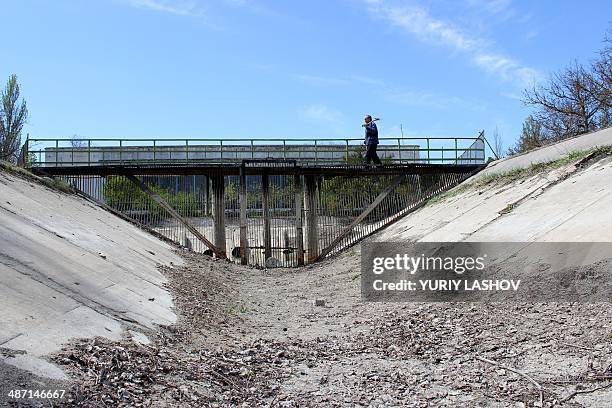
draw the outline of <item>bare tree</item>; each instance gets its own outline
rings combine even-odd
[[[594,80],[598,82],[599,88],[603,91],[598,95],[602,106],[602,112],[599,124],[601,128],[612,125],[612,28],[609,28],[604,38],[604,48],[600,51],[598,59],[591,65],[594,73]]]
[[[524,91],[523,103],[537,107],[534,116],[547,135],[553,141],[594,131],[612,125],[612,29],[611,27],[604,38],[604,47],[600,52],[598,58],[586,67],[575,62],[560,72],[552,75],[545,85],[540,85]]]
[[[574,63],[563,71],[552,75],[547,84],[534,87],[530,90],[526,90],[524,94],[524,103],[538,107],[535,117],[541,125],[553,135],[555,139],[560,139],[594,131],[599,128],[598,114],[600,115],[604,106],[602,96],[605,92],[600,82],[595,79],[594,75],[579,64]]]
[[[522,153],[544,145],[550,137],[545,134],[540,123],[534,117],[530,115],[524,122],[522,126],[522,132],[515,146],[508,149],[508,154],[511,155]]]
[[[81,138],[76,134],[74,134],[71,139],[70,142],[72,147],[75,148],[81,148],[86,147],[87,144],[86,141]]]
[[[1,102],[0,111],[0,160],[15,162],[19,153],[21,141],[21,134],[23,127],[27,120],[28,116],[28,109],[25,101],[20,99],[20,89],[16,75],[12,74],[9,78],[5,88],[0,95]]]
[[[501,135],[497,126],[496,126],[493,133],[493,146],[494,152],[497,158],[501,158],[505,156],[503,143]]]

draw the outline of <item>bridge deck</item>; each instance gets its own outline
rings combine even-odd
[[[368,167],[364,165],[304,165],[274,160],[264,161],[245,162],[246,175],[287,175],[294,174],[318,176],[359,176],[417,174],[468,173],[483,168],[484,164],[428,164],[424,163],[404,164],[391,164],[378,167]],[[172,163],[164,164],[157,163],[149,165],[145,164],[131,164],[76,166],[62,166],[36,167],[30,168],[35,174],[51,176],[80,175],[97,175],[101,176],[120,175],[212,175],[235,176],[240,174],[241,165],[236,163],[197,163],[191,162],[187,164]]]

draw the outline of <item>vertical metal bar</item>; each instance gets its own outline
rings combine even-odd
[[[398,143],[398,157],[400,165],[402,163],[401,150],[401,139],[399,138],[397,139]]]
[[[243,160],[240,169],[240,189],[239,193],[240,207],[240,256],[242,265],[248,265],[248,250],[247,227],[247,197],[246,174],[245,162]]]
[[[35,164],[30,162],[29,143],[29,133],[27,133],[26,141],[25,142],[23,148],[23,168],[28,168]]]
[[[301,177],[297,172],[294,176],[295,194],[295,208],[296,242],[297,262],[298,266],[304,265],[304,243],[303,232],[302,211],[303,189]]]
[[[458,143],[457,138],[454,139],[455,143],[455,164],[457,164],[458,158]]]
[[[269,176],[266,172],[262,176],[262,204],[264,224],[264,254],[265,260],[272,256],[271,247],[271,225],[269,203]]]
[[[119,152],[120,164],[123,165],[122,154],[123,149],[122,146],[122,140],[119,140],[119,148],[120,146]],[[138,161],[138,155],[136,158],[136,161]]]
[[[189,140],[187,139],[185,140],[186,146],[186,163],[189,163]]]
[[[427,145],[427,162],[429,165],[431,161],[430,160],[430,142],[429,138],[426,139]]]
[[[283,140],[283,159],[287,160],[286,159],[286,140]]]
[[[156,160],[156,140],[153,140],[153,161],[155,164]]]
[[[348,165],[349,162],[349,140],[347,139],[345,140],[346,144],[346,161]]]
[[[210,203],[210,176],[206,175],[205,178],[205,211],[204,209],[205,215],[207,215],[211,214]]]
[[[91,166],[91,140],[88,140],[88,166]]]
[[[319,163],[318,162],[318,153],[317,140],[314,141],[315,153],[315,164]]]
[[[486,147],[485,143],[482,143],[482,162],[483,164],[486,160]],[[486,142],[488,145],[488,141],[485,137],[485,133],[484,128],[480,133],[478,138],[480,138]],[[499,160],[499,157],[498,157],[496,152],[494,152],[494,154],[497,160]],[[490,144],[489,147],[491,147]],[[478,160],[477,163],[479,162]]]
[[[251,148],[251,158],[254,159],[254,142],[251,138],[250,142]]]

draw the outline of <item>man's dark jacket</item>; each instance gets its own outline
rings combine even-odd
[[[372,121],[367,125],[365,127],[365,143],[367,146],[371,145],[375,145],[379,144],[378,136],[378,132],[376,124]]]

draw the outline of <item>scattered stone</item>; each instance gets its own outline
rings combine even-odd
[[[276,268],[280,266],[281,266],[280,260],[274,257],[270,257],[266,259],[265,263],[265,267],[268,268]]]
[[[128,331],[131,336],[132,341],[133,341],[137,344],[143,345],[147,345],[151,344],[151,340],[144,334],[140,332],[132,330]]]
[[[18,355],[22,355],[26,354],[26,350],[15,350],[3,347],[0,347],[0,356],[7,358],[13,358],[17,356]]]

